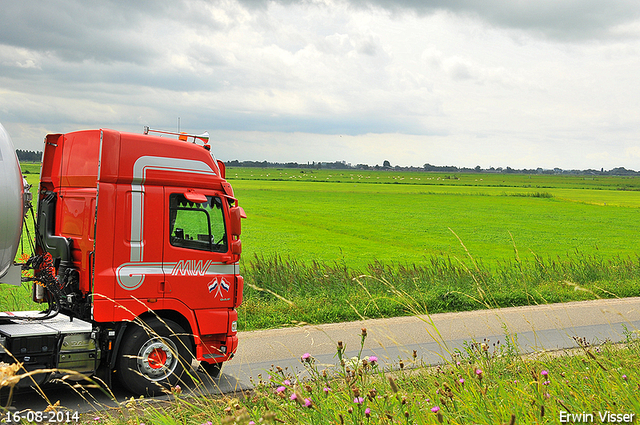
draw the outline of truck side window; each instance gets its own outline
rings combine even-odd
[[[170,241],[171,245],[178,247],[217,252],[226,252],[228,248],[224,219],[222,200],[218,197],[207,196],[207,202],[197,203],[189,201],[180,193],[170,194]]]

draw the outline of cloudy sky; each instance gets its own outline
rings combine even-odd
[[[86,0],[18,1],[0,0],[0,118],[18,149],[41,150],[44,134],[103,127],[142,133],[143,126],[171,130],[198,132],[209,131],[216,155],[223,160],[314,161],[342,161],[375,165],[388,160],[394,165],[444,165],[525,168],[612,168],[622,166],[640,171],[640,3],[636,0],[279,0],[199,0],[167,1],[143,0]]]

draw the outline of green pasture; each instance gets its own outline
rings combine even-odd
[[[620,177],[586,179],[572,176],[542,176],[477,174],[456,176],[426,173],[362,172],[333,173],[321,170],[229,169],[227,175],[248,217],[243,223],[243,243],[245,256],[278,254],[304,261],[340,262],[354,268],[362,268],[374,261],[409,263],[420,263],[433,256],[473,257],[477,261],[491,264],[518,256],[522,259],[536,255],[547,257],[571,255],[578,252],[606,257],[636,255],[639,238],[637,223],[640,202],[640,180]],[[372,184],[379,181],[397,181],[400,176],[402,184]],[[269,180],[281,174],[282,180]],[[353,176],[358,182],[350,183]]]
[[[243,223],[243,271],[246,281],[245,300],[239,311],[241,328],[251,329],[299,323],[322,323],[411,314],[417,307],[430,313],[613,297],[640,296],[640,269],[637,222],[640,205],[640,179],[623,177],[592,177],[545,175],[459,174],[381,171],[354,171],[229,168],[227,175],[248,217]]]

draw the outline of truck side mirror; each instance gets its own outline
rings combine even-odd
[[[240,255],[242,250],[242,243],[239,238],[241,233],[241,219],[246,218],[246,214],[242,207],[235,206],[230,208],[230,219],[231,243],[231,248],[232,254],[236,255]]]
[[[241,219],[247,217],[242,207],[236,206],[230,208],[229,213],[230,218],[229,222],[231,234],[234,239],[241,235]]]

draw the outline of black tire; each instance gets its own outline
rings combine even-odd
[[[222,367],[222,363],[216,363],[210,364],[206,362],[202,361],[200,365],[203,370],[210,378],[214,380],[218,378],[221,372]]]
[[[170,320],[161,320],[154,318],[146,321],[144,327],[137,324],[131,324],[124,336],[118,355],[119,356],[116,367],[116,375],[123,386],[135,394],[144,395],[153,395],[161,393],[168,387],[183,383],[183,380],[189,376],[185,371],[190,369],[193,353],[191,341],[189,337],[181,326]]]

